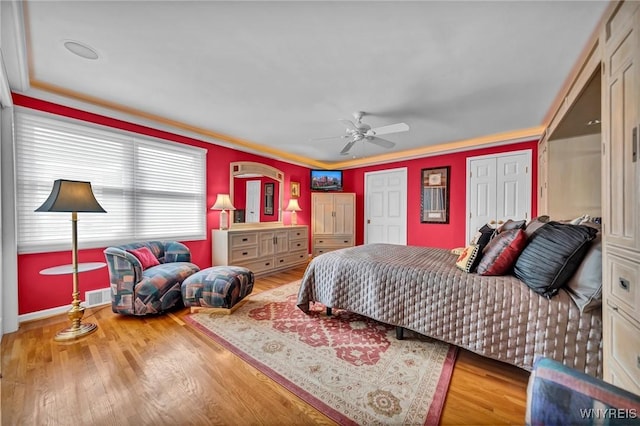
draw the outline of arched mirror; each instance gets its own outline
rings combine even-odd
[[[231,162],[230,167],[230,197],[236,210],[229,213],[232,215],[231,226],[233,228],[282,225],[282,209],[284,173],[278,169],[264,164],[253,162]]]

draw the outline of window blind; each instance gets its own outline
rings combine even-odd
[[[160,239],[195,240],[206,238],[205,149],[147,138],[83,123],[75,120],[58,118],[45,114],[16,111],[15,125],[18,232],[18,252],[23,253],[64,250],[70,249],[71,214],[33,212],[47,199],[55,179],[71,179],[91,182],[95,197],[108,213],[78,213],[78,242],[80,248],[100,247],[139,240]]]

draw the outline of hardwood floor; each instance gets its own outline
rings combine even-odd
[[[68,325],[66,316],[58,316],[22,324],[19,330],[2,338],[1,425],[283,425],[334,424],[331,420],[184,322],[187,309],[156,317],[131,317],[114,314],[107,306],[86,310],[84,321],[97,323],[99,327],[95,333],[74,343],[64,344],[52,341],[55,333]],[[523,424],[524,420],[528,372],[463,350],[458,355],[441,420],[444,425]],[[255,280],[254,294],[302,278],[304,267]]]

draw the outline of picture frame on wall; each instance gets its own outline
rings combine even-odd
[[[450,175],[450,165],[445,167],[429,168],[422,169],[421,174],[421,200],[420,217],[421,223],[432,223],[449,224],[449,201],[450,187],[449,183]]]
[[[274,183],[265,183],[264,186],[264,215],[274,215]]]
[[[291,182],[291,189],[290,194],[292,198],[299,198],[300,196],[300,183],[298,182]]]

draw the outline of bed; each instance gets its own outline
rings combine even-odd
[[[551,298],[543,297],[512,275],[486,276],[464,272],[455,266],[456,256],[446,249],[386,244],[370,244],[325,253],[313,259],[304,274],[298,294],[297,305],[303,312],[309,312],[310,303],[318,302],[330,308],[347,310],[385,323],[404,328],[464,348],[481,355],[531,370],[536,356],[544,356],[596,377],[602,377],[602,321],[601,308],[582,313],[565,290],[561,290]]]

